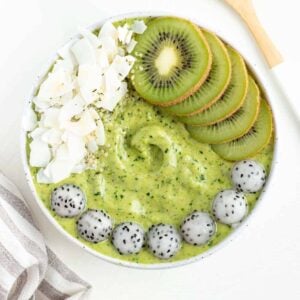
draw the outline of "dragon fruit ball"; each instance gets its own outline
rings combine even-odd
[[[114,246],[120,254],[124,255],[133,254],[139,253],[142,248],[144,244],[144,231],[139,224],[131,222],[125,222],[120,224],[113,230],[112,237],[112,242]]]
[[[112,232],[113,222],[111,218],[107,213],[102,210],[93,209],[89,209],[81,215],[77,221],[77,230],[80,236],[84,239],[88,241],[93,243],[97,243],[105,240],[109,238]]]
[[[186,242],[195,246],[203,245],[207,243],[212,237],[216,231],[216,225],[214,221],[208,213],[204,212],[196,211],[186,217],[183,222],[181,226],[181,233],[183,237]]]
[[[173,225],[165,224],[159,223],[161,224],[153,225],[149,230],[147,236],[147,242],[149,250],[151,251],[153,255],[161,259],[168,259],[172,257],[180,250],[181,246],[181,237]]]
[[[235,190],[228,189],[218,193],[213,202],[212,210],[215,217],[221,223],[229,225],[233,225],[243,220],[247,213],[247,202],[246,198],[243,193]]]
[[[266,172],[263,166],[259,163],[255,161],[251,160],[244,160],[235,164],[232,169],[231,173],[231,177],[233,184],[237,190],[247,193],[253,193],[257,192],[262,189],[266,181]]]
[[[64,184],[60,186],[53,189],[51,196],[51,209],[58,215],[62,217],[66,217],[70,218],[78,215],[83,212],[86,206],[86,199],[85,195],[82,190],[78,186],[71,184]]]

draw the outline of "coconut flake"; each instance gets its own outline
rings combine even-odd
[[[36,139],[42,136],[42,134],[44,134],[47,130],[46,128],[39,127],[35,128],[32,132],[29,133],[29,137],[33,138],[31,139]]]
[[[125,25],[121,26],[120,25],[117,29],[118,35],[118,40],[123,44],[129,44],[132,38],[133,32],[128,26],[126,23]]]
[[[105,72],[104,77],[104,86],[105,86],[104,90],[106,93],[109,92],[115,92],[121,85],[120,75],[119,75],[117,71],[114,67],[111,67]]]
[[[59,120],[60,128],[64,128],[66,122],[71,120],[74,116],[78,115],[83,111],[85,104],[85,102],[80,95],[78,95],[73,98],[73,99],[69,101],[60,109]]]
[[[71,50],[75,57],[79,65],[84,64],[96,64],[96,55],[95,50],[92,45],[87,38],[83,38],[79,40],[72,46]]]
[[[85,157],[86,153],[85,142],[83,137],[70,133],[68,133],[67,136],[67,146],[69,154],[69,159],[75,162],[76,163],[81,161]]]
[[[49,147],[47,143],[44,142],[39,139],[34,139],[30,144],[30,157],[29,161],[31,166],[36,167],[45,167],[49,162],[51,158],[51,152]]]
[[[53,107],[51,107],[41,116],[40,125],[42,125],[42,127],[51,128],[59,128],[60,126],[59,117],[61,109]]]
[[[79,31],[81,35],[89,41],[94,48],[98,48],[100,45],[100,41],[96,35],[90,31],[84,28],[80,27],[79,26]]]
[[[34,130],[34,129],[37,125],[37,118],[36,114],[33,110],[31,106],[27,108],[25,112],[22,124],[22,126],[25,131],[30,131]]]
[[[72,91],[73,87],[72,79],[71,77],[71,73],[66,71],[62,69],[57,70],[57,71],[49,73],[49,74],[45,81],[41,84],[38,95],[38,98],[48,101],[54,98],[57,98],[71,91]]]
[[[98,66],[103,70],[104,70],[109,66],[109,62],[107,54],[105,50],[103,49],[97,49],[96,52],[96,58]]]
[[[55,152],[55,155],[53,155],[61,160],[68,160],[69,158],[69,152],[68,147],[66,143],[67,139],[67,133],[64,133],[62,136],[63,143],[58,146]]]
[[[81,114],[79,121],[73,121],[67,122],[65,128],[72,133],[77,135],[79,136],[83,136],[87,135],[96,129],[96,124],[93,118],[89,112],[87,111],[86,111]]]
[[[53,72],[56,72],[62,70],[66,72],[73,72],[75,66],[73,61],[70,56],[63,59],[58,59],[55,64],[53,68]]]
[[[83,159],[86,153],[85,145],[83,139],[70,133],[65,134],[65,138],[67,142],[59,146],[56,152],[55,158],[49,163],[41,174],[40,173],[41,180],[47,180],[54,183],[58,182],[67,177],[71,174],[76,165]]]
[[[45,175],[44,170],[45,169],[39,169],[38,173],[37,174],[37,182],[39,183],[48,184],[53,183],[52,179]]]
[[[117,29],[118,35],[118,39],[121,43],[125,44],[126,38],[129,32],[129,29],[127,24],[126,24],[122,26],[118,26]]]
[[[50,162],[44,170],[43,174],[45,177],[43,178],[47,178],[51,183],[56,183],[70,176],[71,172],[74,167],[74,162],[67,160],[62,160],[55,158]]]
[[[133,39],[131,39],[131,40],[127,46],[126,49],[128,53],[131,53],[135,47],[137,43],[137,41]]]
[[[72,173],[81,173],[85,170],[86,170],[87,167],[85,163],[81,162],[83,163],[80,163],[73,167],[75,168],[72,169]]]
[[[107,90],[105,93],[100,105],[101,105],[101,107],[110,111],[113,111],[116,106],[120,100],[121,101],[123,99],[127,92],[127,83],[125,82],[120,82],[120,86],[116,89]]]
[[[84,64],[79,66],[78,75],[78,82],[79,88],[83,97],[87,104],[89,104],[93,102],[97,96],[97,92],[103,85],[103,80],[101,68],[99,66],[95,65]]]
[[[125,45],[128,45],[129,44],[131,40],[133,35],[133,31],[129,30],[125,38]]]
[[[50,107],[51,103],[50,105],[50,101],[49,99],[45,99],[37,96],[33,98],[32,101],[35,105],[35,110],[38,112],[43,112],[47,110]]]
[[[105,37],[112,37],[116,42],[118,38],[118,32],[117,30],[111,22],[108,21],[104,23],[99,32],[98,38],[101,40],[102,39]]]
[[[59,49],[58,48],[57,54],[63,59],[71,59],[74,65],[74,67],[77,63],[77,62],[71,50],[71,48],[74,44],[76,42],[72,41],[71,41]]]
[[[94,140],[90,140],[87,144],[87,146],[88,150],[92,153],[94,153],[98,150],[98,146],[96,141]]]
[[[71,172],[74,173],[81,173],[87,169],[87,167],[85,163],[81,162],[74,166]]]
[[[62,135],[62,131],[54,128],[53,128],[46,130],[41,136],[41,140],[46,143],[52,146],[58,145],[61,143],[62,139],[61,140]]]
[[[54,106],[58,107],[63,105],[67,102],[73,98],[73,93],[71,90],[69,93],[65,94],[64,95],[57,98],[55,98],[51,99],[51,103],[50,101],[51,106]],[[75,87],[75,83],[74,81],[74,85]]]
[[[112,61],[114,57],[118,52],[118,48],[116,40],[109,36],[104,36],[106,37],[101,38],[101,50],[102,48],[105,52],[110,63]]]
[[[100,120],[100,117],[97,111],[92,107],[91,106],[88,110],[90,114],[93,118],[96,122],[99,118]]]
[[[141,21],[138,20],[134,21],[134,22],[131,28],[134,33],[141,34],[145,31],[147,27],[144,22],[145,21]]]
[[[135,58],[134,57],[129,55],[124,57],[117,55],[113,61],[110,67],[112,69],[118,74],[119,80],[121,80],[121,81],[125,79],[129,73],[129,72],[132,67],[135,60]]]

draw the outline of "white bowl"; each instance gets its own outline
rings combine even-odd
[[[268,177],[267,183],[260,197],[249,215],[243,220],[242,224],[238,227],[221,242],[209,249],[209,250],[194,257],[179,261],[155,264],[140,264],[121,260],[104,255],[86,246],[68,233],[59,225],[39,198],[34,185],[27,159],[26,148],[26,132],[23,128],[21,131],[21,149],[22,161],[26,178],[35,200],[45,216],[70,242],[75,244],[95,256],[109,262],[119,265],[127,267],[143,269],[162,269],[181,266],[203,259],[223,247],[234,239],[237,235],[241,233],[242,229],[247,226],[258,208],[264,193],[271,184],[274,172],[275,161],[276,161],[278,152],[277,139],[275,141],[274,154],[270,173]],[[175,15],[165,12],[138,12],[115,16],[98,22],[90,26],[89,29],[93,30],[99,28],[108,20],[113,22],[128,18],[141,17],[158,16]],[[26,101],[24,111],[30,107],[34,96],[38,87],[48,72],[49,68],[53,65],[54,61],[59,57],[55,54],[44,67],[34,83],[29,96],[30,101]],[[229,41],[224,37],[220,35],[223,40],[238,50],[243,56],[249,67],[262,88],[263,89],[268,101],[268,94],[266,89],[264,87],[268,85],[259,71],[252,68],[244,54],[239,50],[238,41]],[[70,39],[63,47],[65,47],[81,36],[78,34]],[[211,30],[206,25],[192,19],[192,21],[200,26]],[[176,14],[176,16],[191,19],[186,16]],[[213,31],[217,34],[219,32]]]

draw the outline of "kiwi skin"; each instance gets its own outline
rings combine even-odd
[[[201,112],[205,110],[212,105],[223,95],[227,88],[229,84],[231,77],[232,70],[231,69],[231,63],[229,55],[226,47],[222,40],[212,32],[206,29],[202,29],[201,28],[202,32],[212,35],[216,37],[219,45],[223,50],[227,61],[230,66],[230,68],[227,80],[224,85],[223,89],[213,98],[206,104],[204,105],[200,108],[188,113],[177,113],[170,109],[166,111],[172,115],[179,116],[189,116],[200,113]],[[203,84],[205,84],[205,81],[201,84],[200,88],[190,95],[189,97],[191,96],[199,90],[200,90]],[[180,102],[179,104],[185,100],[189,100],[187,98]],[[209,74],[208,75],[206,79],[208,78]],[[213,57],[212,55],[212,59],[213,61]]]
[[[258,97],[257,102],[258,102],[256,111],[255,118],[253,120],[252,124],[250,124],[248,128],[245,131],[245,132],[236,137],[236,139],[241,137],[247,133],[252,128],[256,121],[260,110],[260,91],[257,85],[255,83],[255,86],[258,91]],[[230,141],[231,140],[233,139],[229,139],[224,141],[225,143]]]
[[[247,153],[247,155],[242,156],[242,155],[229,158],[229,157],[222,156],[217,149],[217,147],[221,146],[222,144],[211,145],[213,151],[215,151],[217,155],[218,155],[225,160],[230,161],[237,161],[253,157],[257,154],[269,144],[271,140],[274,135],[274,122],[272,110],[269,104],[266,100],[262,99],[261,100],[261,108],[263,105],[266,110],[269,117],[270,125],[271,129],[268,137],[262,145],[258,148]],[[254,126],[252,127],[255,127],[255,123]],[[242,137],[239,138],[243,138],[243,135]]]
[[[208,103],[204,106],[198,110],[195,111],[189,114],[186,115],[193,115],[199,113],[200,113],[205,110],[212,105],[223,95],[227,88],[230,81],[231,77],[232,70],[230,68],[230,73],[228,77],[227,81],[222,91],[220,91],[219,95],[216,96],[212,101]],[[221,46],[227,54],[227,59],[229,62],[231,64],[229,56],[227,52],[226,46],[224,45],[222,41],[221,42]],[[212,32],[209,33],[213,34]]]
[[[198,139],[199,142],[202,142],[212,144],[221,144],[229,142],[233,140],[235,140],[245,135],[252,128],[256,121],[260,110],[260,91],[257,85],[250,75],[249,78],[249,83],[248,90],[245,102],[246,101],[250,101],[247,98],[255,95],[255,99],[254,96],[252,100],[256,102],[255,112],[253,118],[253,119],[249,125],[242,132],[235,136],[228,137],[224,139],[220,140],[212,139],[208,136],[207,138],[202,140]],[[199,129],[208,127],[213,126],[219,124],[217,123],[213,125],[203,126],[187,126],[187,129],[193,137],[193,134],[193,130],[197,132],[197,128],[200,128]],[[230,118],[234,116],[234,114],[227,119],[226,119],[219,123],[227,122],[231,122]],[[197,133],[194,133],[195,134],[194,138],[197,140]],[[240,108],[243,109],[243,106]],[[235,112],[238,113],[239,111]],[[236,123],[235,126],[237,125]]]
[[[209,58],[208,65],[206,71],[198,83],[186,93],[181,96],[173,101],[166,103],[153,103],[153,105],[161,106],[162,107],[166,107],[174,105],[179,103],[183,101],[198,90],[208,77],[211,68],[212,62],[212,53],[209,46],[207,41],[200,28],[193,23],[187,20],[185,21],[190,22],[199,33],[199,34],[203,40],[204,43],[208,51],[208,60]]]

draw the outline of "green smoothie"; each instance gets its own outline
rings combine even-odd
[[[213,152],[210,145],[197,142],[189,134],[182,123],[159,109],[145,102],[130,88],[124,100],[119,103],[112,113],[103,110],[99,111],[105,127],[106,139],[105,146],[100,147],[96,155],[97,163],[96,169],[73,175],[58,184],[40,184],[36,182],[37,168],[31,168],[36,190],[41,200],[55,219],[64,230],[84,244],[95,251],[110,257],[136,263],[150,264],[184,260],[201,254],[222,241],[234,230],[229,226],[217,222],[217,231],[209,243],[203,246],[194,246],[184,242],[180,251],[170,260],[161,260],[155,257],[145,248],[138,254],[130,255],[120,255],[114,248],[109,240],[95,244],[90,243],[79,237],[76,231],[76,218],[61,218],[52,211],[50,205],[50,196],[53,189],[64,183],[77,184],[86,194],[88,208],[105,210],[113,219],[115,224],[127,221],[134,221],[142,225],[146,231],[151,225],[159,223],[169,223],[179,228],[182,221],[193,210],[211,212],[212,201],[217,193],[224,189],[232,188],[230,173],[233,163],[223,160]],[[269,174],[272,161],[274,138],[269,145],[257,155],[253,159],[261,163]],[[246,194],[250,213],[261,193]]]
[[[52,190],[63,183],[71,183],[80,186],[86,194],[89,208],[103,209],[111,215],[116,224],[125,221],[135,221],[141,224],[145,230],[153,224],[162,222],[173,224],[178,227],[187,214],[195,210],[210,212],[213,198],[222,189],[231,188],[230,173],[233,164],[223,160],[214,153],[209,145],[199,143],[190,137],[183,124],[140,99],[131,91],[112,113],[106,112],[101,112],[106,132],[107,141],[105,146],[100,149],[97,159],[97,169],[86,171],[80,174],[74,174],[69,178],[58,184],[40,184],[35,181],[36,190],[41,200],[59,224],[70,234],[92,249],[105,255],[133,262],[149,264],[167,262],[160,260],[144,249],[138,254],[126,256],[120,255],[113,247],[109,240],[94,245],[79,238],[76,232],[76,220],[58,217],[50,208],[50,195]],[[230,226],[217,223],[217,233],[207,245],[198,247],[184,243],[182,248],[176,256],[168,261],[177,261],[192,257],[204,252],[221,241],[229,235],[232,230]],[[262,163],[269,173],[273,154],[273,142],[258,155],[254,159]],[[259,193],[247,196],[250,212],[259,197]],[[31,168],[34,181],[37,169]]]

